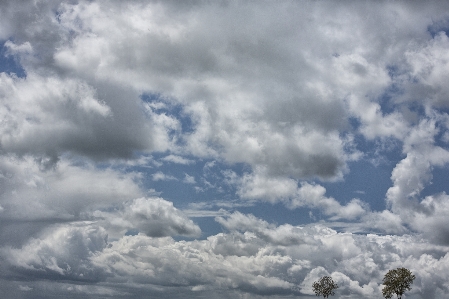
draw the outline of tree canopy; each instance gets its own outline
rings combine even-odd
[[[395,293],[399,299],[401,299],[402,295],[407,291],[411,290],[411,285],[415,279],[415,275],[413,275],[411,271],[405,268],[398,268],[393,270],[389,270],[385,275],[383,281],[384,287],[382,291],[383,296],[388,299],[392,297]]]
[[[335,294],[334,290],[338,288],[338,286],[333,280],[330,276],[322,276],[318,281],[314,282],[312,286],[316,296],[321,296],[321,294],[324,298],[328,298],[330,294],[331,295],[335,295]]]

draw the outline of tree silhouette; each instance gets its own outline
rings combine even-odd
[[[321,294],[324,298],[328,298],[330,294],[331,295],[335,295],[334,290],[338,288],[338,285],[334,283],[333,279],[329,276],[323,276],[323,277],[318,280],[318,281],[314,282],[312,286],[316,296],[321,296]]]
[[[384,276],[383,283],[386,286],[382,290],[383,296],[388,299],[392,297],[395,293],[399,299],[401,299],[402,295],[408,290],[412,290],[410,286],[415,278],[411,271],[405,268],[398,268],[393,270],[389,270]]]

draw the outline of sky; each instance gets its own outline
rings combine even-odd
[[[449,298],[449,1],[211,1],[3,0],[0,6],[0,289],[4,298],[172,298],[250,299],[315,298],[311,283],[328,274],[339,286],[334,298],[382,298],[382,279],[388,270],[406,266],[416,277],[406,299]]]

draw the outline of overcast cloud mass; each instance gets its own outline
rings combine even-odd
[[[330,275],[340,287],[334,298],[381,298],[382,278],[389,269],[406,266],[417,277],[406,298],[423,299],[449,298],[449,1],[110,1],[2,0],[0,6],[0,289],[4,298],[242,298],[313,298],[312,283],[324,275]]]

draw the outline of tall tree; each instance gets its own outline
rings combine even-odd
[[[395,293],[399,299],[401,299],[403,294],[407,291],[411,290],[411,285],[415,279],[415,275],[413,275],[411,271],[405,268],[398,268],[393,270],[389,270],[385,275],[383,281],[384,287],[382,291],[383,296],[388,299],[391,298]]]
[[[316,296],[321,296],[321,294],[324,298],[328,298],[330,294],[331,295],[335,295],[335,294],[334,290],[338,288],[338,286],[333,280],[330,276],[322,276],[318,281],[314,282],[312,286]]]

